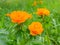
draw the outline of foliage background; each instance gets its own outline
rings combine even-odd
[[[0,0],[0,45],[60,45],[60,0],[42,0],[43,2],[43,4],[39,4],[36,6],[32,6],[33,2],[35,1],[33,0]],[[23,24],[22,29],[22,30],[26,32],[18,32],[16,28],[15,30],[15,28],[17,24],[12,23],[10,19],[7,17],[6,18],[6,14],[11,12],[15,10],[24,10],[30,13],[34,15],[33,16],[33,20],[28,20]],[[35,37],[28,36],[30,35],[27,33],[26,34],[27,27],[30,23],[31,22],[33,21],[38,21],[42,22],[43,26],[44,26],[44,30],[43,34]],[[40,17],[35,16],[37,15],[33,14],[34,12],[35,12],[37,8],[39,8],[40,7],[44,7],[50,10],[51,13],[50,16],[46,17],[44,17],[45,22],[41,21],[43,20],[38,18]],[[36,0],[38,2],[41,0]],[[37,17],[37,19],[35,18]]]

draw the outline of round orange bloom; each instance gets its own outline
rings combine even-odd
[[[36,34],[41,34],[43,32],[43,28],[41,23],[39,22],[33,22],[29,25],[28,29],[30,30],[30,34],[33,36],[38,35]]]
[[[34,1],[33,4],[33,6],[36,6],[37,5],[37,1]]]
[[[44,15],[48,16],[50,13],[50,11],[45,8],[38,8],[37,10],[37,14],[40,15]]]
[[[9,14],[6,14],[11,18],[12,22],[16,23],[20,23],[19,24],[24,22],[29,18],[31,18],[31,14],[26,13],[28,12],[22,11],[14,11]]]

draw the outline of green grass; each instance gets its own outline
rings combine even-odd
[[[43,2],[43,4],[39,4],[35,7],[36,6],[32,6],[32,5],[34,1],[35,0],[0,0],[0,45],[60,45],[60,0],[42,0]],[[33,14],[33,21],[36,21],[42,22],[43,25],[44,29],[44,32],[42,33],[43,34],[35,37],[32,37],[27,34],[29,33],[24,32],[20,32],[20,30],[18,33],[17,28],[15,31],[15,28],[17,24],[12,23],[10,19],[10,18],[7,17],[6,14],[11,12],[16,10],[20,10],[27,11],[29,13]],[[50,16],[46,17],[44,17],[45,23],[44,21],[43,23],[41,19],[37,18],[37,20],[35,14],[32,13],[37,11],[35,10],[38,8],[42,7],[43,8],[44,7],[50,10]],[[23,29],[21,30],[26,31],[27,30],[27,26],[31,23],[29,22],[33,22],[31,20],[27,20],[24,24],[23,28],[22,26]],[[40,0],[37,0],[38,3]],[[19,26],[18,28],[20,28]]]

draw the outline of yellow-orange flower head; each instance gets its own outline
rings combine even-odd
[[[6,14],[11,18],[12,22],[16,23],[20,23],[19,24],[24,22],[29,18],[31,18],[31,14],[26,13],[28,12],[22,11],[14,11],[9,14]]]
[[[35,6],[37,5],[37,1],[34,1],[32,5]]]
[[[44,15],[48,16],[50,13],[50,11],[48,9],[44,8],[38,8],[37,10],[37,14],[40,15]]]
[[[30,34],[33,36],[40,34],[43,32],[43,28],[41,23],[39,22],[33,22],[29,25],[28,29],[30,30]]]

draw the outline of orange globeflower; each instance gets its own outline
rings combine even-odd
[[[24,22],[29,18],[31,18],[31,14],[26,13],[28,12],[22,11],[14,11],[9,14],[6,15],[9,16],[11,18],[12,22],[16,23],[20,23],[19,24]]]
[[[37,10],[37,14],[40,15],[44,15],[48,16],[50,13],[50,11],[45,8],[38,8]]]
[[[36,6],[37,5],[37,1],[34,1],[33,4],[33,6]]]
[[[43,28],[41,23],[39,22],[33,22],[29,25],[28,29],[30,30],[30,34],[33,36],[40,34],[43,32]]]

